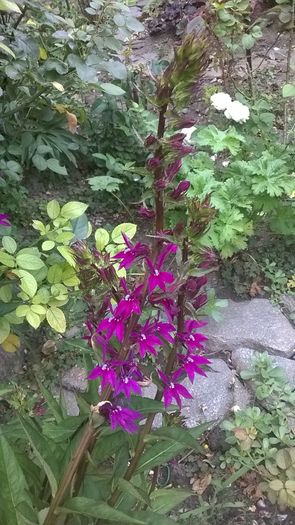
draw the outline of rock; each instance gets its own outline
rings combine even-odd
[[[81,392],[85,392],[88,386],[87,377],[85,369],[84,369],[75,366],[65,372],[62,378],[61,382],[63,387],[69,390]]]
[[[231,358],[233,365],[237,371],[239,373],[244,370],[251,368],[252,363],[255,357],[256,352],[254,350],[247,348],[239,348],[232,352]],[[286,358],[277,356],[270,356],[274,364],[282,368],[285,373],[290,384],[295,387],[295,361],[291,359]]]
[[[233,407],[238,406],[243,409],[248,406],[252,396],[236,377],[235,371],[229,369],[226,363],[220,359],[212,359],[211,371],[207,372],[207,377],[200,376],[196,376],[193,384],[187,379],[182,383],[194,397],[188,400],[184,400],[183,407],[181,413],[186,419],[186,425],[190,428],[206,421],[215,423],[223,419],[230,412]]]
[[[81,327],[75,326],[73,326],[67,330],[64,335],[65,338],[70,339],[74,338],[75,337],[81,333]]]
[[[66,410],[67,415],[70,416],[78,416],[79,414],[79,407],[74,392],[71,391],[66,389],[62,389],[61,392],[61,398]]]
[[[0,381],[7,381],[11,379],[18,374],[22,373],[23,369],[23,351],[18,351],[11,353],[5,352],[0,345]]]
[[[191,428],[203,422],[208,421],[215,423],[223,419],[231,410],[235,405],[244,408],[248,406],[252,397],[248,391],[236,377],[235,371],[229,369],[226,363],[220,359],[212,359],[211,371],[207,372],[207,377],[200,376],[196,376],[193,384],[187,379],[182,383],[194,397],[191,399],[184,399],[181,412],[181,416],[185,418],[185,423],[187,427]],[[153,384],[143,390],[143,396],[154,398],[156,391],[156,386]],[[159,413],[155,418],[154,425],[156,428],[161,426],[162,417]]]
[[[283,312],[293,325],[295,325],[295,294],[284,294],[280,297],[280,301],[281,307]]]
[[[219,323],[210,318],[207,326],[203,330],[209,339],[207,343],[207,350],[220,354],[224,352],[231,352],[237,348],[242,347],[246,347],[260,351],[267,351],[273,354],[288,357],[292,356],[295,351],[295,330],[280,310],[279,306],[274,306],[268,299],[254,299],[253,300],[239,303],[229,300],[228,307],[223,309],[223,318]]]

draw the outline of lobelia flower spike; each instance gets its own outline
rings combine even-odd
[[[106,401],[99,404],[99,413],[105,417],[107,421],[109,421],[112,429],[114,430],[118,427],[120,427],[124,430],[129,433],[133,433],[138,430],[137,421],[143,417],[139,412],[129,408],[121,406],[109,401]]]
[[[192,398],[192,396],[185,387],[181,384],[177,382],[178,378],[178,374],[173,374],[171,378],[166,375],[160,370],[158,370],[159,376],[163,384],[163,392],[164,404],[167,408],[172,402],[174,398],[180,410],[182,405],[181,397],[188,399]]]
[[[134,245],[133,244],[126,235],[127,234],[122,233],[123,238],[126,245],[126,248],[122,251],[113,256],[113,259],[117,260],[121,260],[119,265],[119,269],[123,268],[128,269],[136,262],[140,259],[148,255],[149,253],[149,247],[145,244],[139,242]]]
[[[172,272],[168,272],[162,269],[167,257],[172,254],[175,254],[177,250],[177,245],[172,243],[168,243],[162,250],[157,258],[157,259],[154,265],[148,257],[146,260],[149,269],[148,286],[148,290],[150,294],[157,286],[164,291],[166,290],[166,284],[170,284],[174,282],[175,278]]]

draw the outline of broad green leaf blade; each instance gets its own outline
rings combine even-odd
[[[28,524],[37,525],[38,521],[37,517],[33,509],[25,477],[13,450],[4,436],[0,434],[0,523],[4,525],[23,525]]]
[[[17,4],[14,2],[10,0],[0,0],[0,10],[2,11],[15,12],[20,14],[21,12],[21,11]]]
[[[282,96],[285,98],[291,97],[295,97],[295,84],[285,84],[282,89]]]
[[[106,93],[113,96],[120,96],[125,95],[125,91],[123,89],[116,85],[111,83],[103,83],[101,84],[100,85],[101,89]]]
[[[56,492],[58,484],[57,482],[58,476],[58,466],[55,457],[54,452],[51,447],[49,442],[30,421],[26,421],[23,417],[19,417],[20,422],[30,444],[36,457],[43,469],[48,479],[51,489],[53,497]]]
[[[96,461],[100,461],[106,459],[112,455],[123,446],[127,441],[128,437],[126,433],[121,430],[115,431],[102,433],[101,438],[97,442],[94,449],[93,456]]]
[[[124,237],[123,239],[122,233],[123,233],[130,239],[132,239],[135,235],[137,230],[137,226],[135,224],[131,223],[122,223],[115,227],[113,231],[112,232],[111,236],[114,243],[119,244],[124,243]]]
[[[148,495],[141,489],[130,482],[123,478],[122,478],[118,480],[118,486],[122,491],[127,493],[133,496],[140,501],[144,503],[150,507],[151,505],[151,501]]]
[[[60,512],[68,514],[76,514],[86,516],[92,518],[104,520],[113,522],[117,522],[128,525],[145,525],[146,522],[140,519],[133,518],[131,513],[128,515],[120,511],[116,510],[110,506],[106,503],[98,503],[94,500],[89,498],[81,497],[76,497],[66,501],[63,506],[59,510]]]
[[[83,215],[88,207],[88,205],[84,203],[76,201],[72,201],[67,203],[62,207],[61,212],[61,216],[66,218],[69,219],[75,219]]]
[[[151,511],[147,510],[149,511],[142,511],[134,512],[132,515],[138,519],[142,520],[145,525],[175,525],[177,522],[169,518],[155,512]]]
[[[156,430],[148,436],[148,439],[158,439],[172,441],[193,449],[200,451],[201,449],[200,445],[196,441],[196,440],[190,433],[188,429],[179,427],[163,427]]]
[[[174,488],[168,489],[164,488],[156,490],[152,493],[151,498],[152,510],[160,514],[164,515],[169,513],[170,511],[189,497],[192,496],[192,492],[188,490],[178,489]]]
[[[74,435],[80,428],[87,419],[87,414],[82,416],[69,416],[64,420],[58,423],[45,422],[43,426],[43,432],[45,436],[54,441],[58,443],[64,443]]]
[[[46,318],[48,323],[56,332],[60,333],[64,333],[66,330],[66,320],[63,312],[60,308],[53,306],[49,308],[48,309],[46,313]]]
[[[148,398],[139,396],[131,396],[131,402],[130,404],[134,410],[136,410],[145,415],[152,413],[166,413],[167,409],[164,406],[163,402]],[[168,411],[175,411],[179,408],[175,405],[170,405]]]
[[[186,448],[188,446],[177,443],[173,443],[161,442],[153,445],[148,448],[142,455],[137,468],[137,473],[143,472],[151,469],[168,461],[174,457]]]
[[[51,200],[47,205],[47,213],[50,219],[54,220],[55,219],[59,216],[60,212],[60,206],[58,201],[56,200]]]

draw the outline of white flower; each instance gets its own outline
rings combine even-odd
[[[217,155],[215,154],[211,156],[210,155],[210,159],[214,162],[216,161]]]
[[[225,111],[224,114],[227,119],[231,119],[235,121],[236,122],[242,123],[246,122],[249,118],[250,114],[249,108],[245,105],[238,101],[232,101],[228,106]]]
[[[210,97],[211,103],[214,107],[216,109],[220,111],[223,111],[227,109],[231,102],[231,96],[223,92],[219,92],[219,93],[214,94]]]
[[[226,160],[222,162],[222,166],[224,167],[228,167],[228,166],[230,163],[230,161],[228,160]]]
[[[194,132],[197,129],[195,128],[197,127],[193,126],[188,128],[183,128],[181,131],[181,133],[185,134],[186,136],[185,140],[188,142],[190,142],[191,137]]]

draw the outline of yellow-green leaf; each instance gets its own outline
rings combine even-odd
[[[25,270],[37,270],[41,269],[44,265],[42,261],[38,256],[27,253],[21,253],[23,254],[18,254],[16,257],[16,262],[19,267]]]
[[[2,346],[3,350],[8,353],[13,353],[17,351],[20,347],[20,340],[18,336],[12,333],[10,333],[7,338],[3,341]]]
[[[31,326],[36,329],[40,326],[41,321],[39,315],[31,311],[29,311],[26,315],[26,319]]]
[[[47,240],[42,243],[42,250],[45,251],[49,251],[54,248],[55,244],[55,242],[53,241]]]
[[[88,205],[87,204],[76,201],[72,201],[67,203],[62,207],[61,211],[61,215],[66,218],[69,219],[73,219],[81,216],[85,212],[88,207]]]
[[[46,49],[42,47],[39,47],[39,59],[43,60],[47,60],[48,56]]]
[[[38,220],[33,220],[32,224],[33,228],[39,231],[40,231],[41,235],[45,235],[47,232],[46,226],[40,221]]]
[[[48,322],[48,323],[56,332],[60,333],[64,333],[66,329],[66,320],[63,312],[60,308],[53,306],[47,310],[46,314],[46,318]]]
[[[15,312],[16,316],[19,317],[25,317],[30,310],[30,307],[27,305],[21,305],[19,306],[18,306]]]
[[[137,226],[135,224],[129,223],[123,223],[114,228],[114,229],[112,233],[112,239],[114,243],[119,244],[124,243],[124,239],[122,235],[123,232],[129,239],[132,239],[135,235],[137,230]]]
[[[2,244],[5,250],[10,254],[14,254],[17,248],[17,244],[15,240],[11,237],[9,236],[4,236],[2,239]]]
[[[5,252],[0,250],[0,266],[1,264],[3,265],[10,268],[14,268],[15,264],[15,260],[13,256]]]
[[[48,271],[47,278],[48,282],[51,284],[55,284],[61,282],[63,272],[61,264],[58,264],[58,263],[51,266]]]
[[[0,318],[0,344],[4,341],[5,341],[8,336],[10,332],[10,324],[6,319],[2,318]]]
[[[42,306],[39,304],[33,304],[30,308],[32,312],[33,312],[39,315],[45,315],[46,313],[46,308]]]
[[[95,234],[96,248],[101,252],[107,245],[109,243],[110,237],[109,233],[104,228],[100,228],[96,230]]]
[[[20,278],[21,282],[20,286],[24,293],[25,292],[29,297],[33,297],[36,293],[38,287],[37,282],[33,275],[28,272],[24,270],[14,270],[14,274],[18,276]]]
[[[47,203],[47,213],[50,219],[54,220],[59,216],[60,212],[60,206],[57,200],[53,200]]]
[[[2,11],[15,12],[21,14],[21,10],[20,9],[16,3],[10,0],[0,0],[0,10]]]
[[[66,246],[58,246],[57,249],[64,259],[72,266],[76,266],[76,262],[74,257],[74,253],[72,249],[70,247]]]
[[[11,301],[12,297],[12,285],[8,284],[7,285],[1,286],[0,289],[0,300],[4,302],[4,303],[8,303]]]

